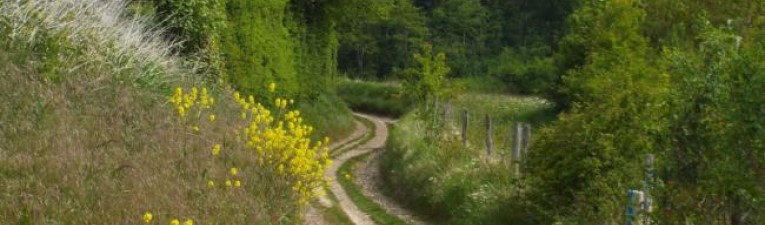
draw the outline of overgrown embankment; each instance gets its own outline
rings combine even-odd
[[[0,215],[0,221],[21,224],[79,224],[142,223],[167,224],[174,220],[199,224],[294,224],[299,222],[304,205],[314,197],[313,188],[323,184],[322,170],[327,163],[326,158],[316,157],[322,146],[308,139],[312,129],[300,123],[301,116],[292,110],[293,104],[280,90],[279,84],[258,86],[266,95],[254,97],[232,95],[233,90],[220,83],[205,81],[199,73],[186,66],[196,61],[172,56],[175,44],[164,42],[164,32],[147,29],[147,19],[134,18],[123,13],[128,2],[67,0],[55,1],[33,0],[0,3],[0,80],[0,148]]]

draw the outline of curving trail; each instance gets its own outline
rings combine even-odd
[[[355,127],[353,132],[346,137],[330,144],[329,149],[335,149],[342,146],[360,141],[359,139],[366,133],[368,132],[364,124],[358,121],[355,121]],[[304,225],[331,225],[327,222],[323,218],[320,214],[313,206],[309,206],[306,212],[305,211]],[[319,199],[319,203],[323,206],[329,208],[333,204],[327,196],[323,196]],[[330,176],[326,170],[324,174],[327,177],[331,177],[334,183],[334,176]],[[335,160],[333,163],[333,167],[339,163]]]
[[[363,192],[366,197],[372,200],[386,210],[389,214],[394,215],[411,224],[420,225],[424,225],[425,223],[415,218],[405,209],[399,206],[391,199],[381,194],[377,188],[379,180],[379,156],[385,146],[388,136],[388,123],[396,122],[388,119],[369,115],[356,113],[355,115],[369,120],[373,122],[376,135],[366,142],[355,148],[342,154],[334,159],[332,167],[325,171],[325,176],[332,180],[330,190],[336,197],[339,205],[353,223],[357,225],[375,225],[376,223],[365,213],[358,208],[349,197],[346,192],[337,181],[339,179],[336,174],[339,168],[349,160],[355,157],[378,150],[373,154],[359,166],[364,168],[354,168],[357,172],[358,177],[354,182],[361,187]],[[335,147],[359,141],[358,138],[368,132],[362,124],[357,121],[357,126],[353,133],[346,138],[331,145]],[[314,209],[309,209],[306,215],[305,222],[306,225],[324,225],[329,223],[322,220],[321,215]],[[320,200],[322,205],[329,207],[331,204],[328,199],[324,198]]]
[[[325,176],[329,177],[332,181],[330,189],[335,195],[342,209],[353,223],[357,225],[375,225],[371,218],[357,207],[352,201],[342,187],[337,181],[336,173],[339,168],[350,159],[363,154],[368,153],[376,149],[384,147],[388,134],[387,124],[381,119],[376,117],[360,114],[355,114],[373,122],[375,131],[375,136],[371,139],[362,145],[335,158],[332,166],[329,170],[325,171]]]

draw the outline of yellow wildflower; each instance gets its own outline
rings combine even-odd
[[[210,180],[207,182],[207,186],[211,188],[214,188],[215,186],[215,185],[214,181]]]
[[[234,180],[234,186],[236,187],[240,187],[241,185],[241,181],[240,180],[236,180],[235,182]]]
[[[189,219],[185,221],[184,224],[185,225],[193,225],[193,221],[190,219]]]
[[[273,82],[271,82],[268,87],[268,88],[270,92],[274,92],[276,88],[276,84]]]
[[[150,223],[153,217],[153,215],[151,213],[147,211],[143,216],[143,220],[147,223]]]
[[[216,115],[212,114],[208,116],[208,120],[211,122],[213,122],[215,120],[215,116]]]
[[[238,173],[238,169],[235,167],[233,167],[229,169],[229,173],[233,176],[236,176]]]
[[[201,129],[197,126],[193,126],[192,128],[194,132],[199,132],[200,130]]]
[[[232,186],[232,184],[231,180],[226,180],[225,183],[226,186],[228,187]]]
[[[177,219],[173,219],[172,221],[171,219],[170,225],[180,225],[180,221]]]
[[[212,155],[215,156],[219,155],[221,150],[221,148],[220,144],[215,144],[212,150]]]
[[[346,173],[345,174],[344,176],[345,178],[350,180],[352,178],[350,174]]]
[[[184,107],[183,106],[179,106],[177,109],[178,112],[181,117],[185,117],[186,113],[185,111],[186,111]]]

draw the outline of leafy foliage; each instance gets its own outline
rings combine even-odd
[[[761,149],[759,138],[750,135],[760,132],[762,121],[754,119],[761,107],[750,97],[759,92],[762,84],[759,78],[761,42],[748,43],[747,39],[757,39],[756,28],[736,23],[741,18],[751,18],[751,10],[743,10],[744,14],[721,22],[715,3],[701,4],[685,2],[649,1],[639,5],[636,1],[586,1],[570,17],[571,32],[563,39],[557,59],[559,68],[567,72],[562,80],[563,101],[570,105],[570,109],[536,139],[535,148],[527,167],[533,175],[529,198],[538,205],[540,218],[547,218],[548,222],[588,223],[594,221],[616,223],[622,220],[626,204],[626,189],[645,189],[643,159],[649,153],[658,156],[658,182],[652,191],[657,213],[652,215],[658,224],[679,224],[721,220],[736,224],[759,223],[763,219],[757,216],[762,208],[757,200],[763,191],[759,187],[762,176],[755,172],[760,159],[753,154]],[[728,8],[747,7],[748,3],[725,5]],[[703,13],[694,14],[686,9],[693,8]],[[681,27],[671,24],[679,22],[691,25]]]
[[[404,85],[405,92],[418,102],[430,100],[440,97],[444,97],[448,94],[446,76],[451,69],[446,64],[446,57],[445,53],[441,52],[434,54],[432,45],[426,43],[421,46],[421,52],[415,53],[414,58],[418,64],[417,67],[409,69],[407,75]]]

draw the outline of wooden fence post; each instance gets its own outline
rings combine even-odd
[[[432,113],[433,118],[432,119],[432,123],[434,127],[435,128],[437,124],[438,120],[438,112],[439,100],[438,96],[435,96],[434,98],[433,115]]]
[[[451,100],[447,100],[443,108],[443,113],[442,117],[444,122],[450,121],[449,120],[449,119],[451,112]]]
[[[653,180],[654,164],[655,159],[653,154],[648,154],[645,159],[646,168],[645,181],[644,194],[645,192],[645,199],[644,208],[645,212],[649,212],[649,214],[652,210],[652,202],[651,195],[650,195],[653,184]]]
[[[514,127],[513,138],[512,161],[515,176],[518,178],[520,177],[520,171],[521,153],[522,125],[520,122],[516,122]]]
[[[521,123],[523,124],[522,129],[522,148],[524,156],[525,158],[528,154],[531,138],[531,133],[532,129],[531,125],[526,123]]]
[[[487,114],[485,118],[486,122],[486,143],[487,157],[489,157],[492,155],[493,151],[493,146],[492,133],[493,128],[492,127],[492,123],[491,116]]]
[[[426,96],[425,99],[425,108],[424,112],[421,112],[425,115],[427,115],[428,112],[430,108],[430,101],[431,101],[429,97]]]
[[[468,109],[464,108],[463,109],[463,117],[462,130],[462,134],[461,132],[463,145],[465,147],[469,146],[468,145],[468,133],[469,117],[469,113]]]

